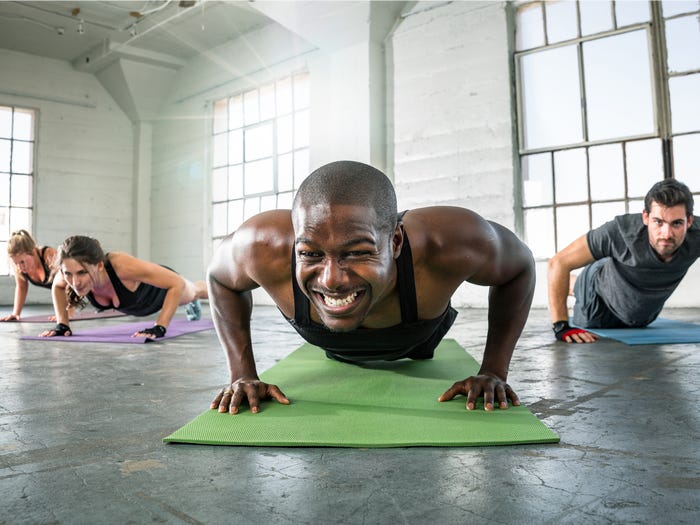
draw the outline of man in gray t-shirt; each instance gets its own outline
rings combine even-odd
[[[640,214],[622,215],[580,237],[550,259],[548,273],[549,304],[556,338],[566,342],[586,343],[595,341],[598,337],[582,328],[643,327],[652,322],[659,314],[667,300],[700,254],[700,224],[694,221],[692,194],[686,185],[673,179],[665,179],[652,187],[645,198],[644,211]],[[571,291],[575,297],[573,322],[579,329],[569,325],[566,298]],[[578,278],[571,276],[571,270],[584,267]]]

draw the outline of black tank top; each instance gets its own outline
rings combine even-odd
[[[399,295],[401,314],[401,323],[390,327],[376,329],[360,328],[346,332],[333,332],[323,325],[315,322],[310,317],[310,302],[298,286],[295,275],[295,254],[292,252],[292,280],[294,299],[294,319],[285,318],[306,341],[325,350],[328,357],[345,362],[356,362],[382,360],[390,361],[403,358],[422,359],[432,358],[436,347],[452,325],[457,315],[456,310],[450,306],[437,318],[428,320],[419,320],[418,315],[412,255],[408,238],[405,234],[402,250],[396,261],[397,267],[397,284]]]
[[[162,308],[167,289],[157,287],[144,283],[140,283],[136,290],[132,292],[125,287],[117,275],[108,259],[105,259],[105,269],[113,286],[120,303],[118,307],[112,304],[104,305],[97,302],[92,292],[89,292],[86,297],[91,304],[100,310],[115,309],[126,314],[136,316],[147,316],[159,311]]]
[[[53,281],[53,275],[50,268],[49,268],[45,259],[45,252],[48,247],[42,247],[40,252],[37,247],[39,257],[45,273],[44,280],[42,281],[35,281],[26,273],[22,272],[21,274],[27,281],[36,286],[44,288],[51,289]]]

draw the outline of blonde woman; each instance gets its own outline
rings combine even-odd
[[[16,321],[20,320],[21,313],[26,301],[29,283],[44,288],[51,289],[55,273],[53,269],[53,262],[56,252],[54,248],[46,246],[39,247],[29,233],[22,229],[12,233],[7,245],[8,255],[13,264],[15,275],[15,287],[14,302],[12,314],[2,317],[0,321]]]

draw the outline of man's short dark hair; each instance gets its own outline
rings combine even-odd
[[[337,161],[325,165],[312,172],[302,183],[294,199],[293,209],[316,203],[355,205],[372,207],[376,212],[380,227],[389,231],[393,231],[397,223],[397,208],[396,195],[391,182],[387,176],[379,170],[364,163],[353,161]]]
[[[645,212],[650,213],[653,201],[664,207],[673,207],[681,204],[685,205],[686,213],[687,218],[693,214],[694,201],[693,196],[688,187],[683,183],[675,179],[665,179],[653,185],[647,194],[644,201]]]

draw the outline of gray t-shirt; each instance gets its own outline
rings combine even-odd
[[[597,276],[596,286],[598,293],[609,308],[620,320],[631,326],[643,326],[654,320],[662,309],[665,302],[675,289],[685,275],[688,269],[700,255],[700,224],[695,216],[684,242],[670,262],[664,262],[659,259],[649,243],[648,231],[643,222],[641,214],[629,214],[619,216],[587,234],[587,240],[590,251],[596,260],[607,258]]]

